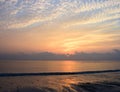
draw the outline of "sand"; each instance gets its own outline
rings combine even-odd
[[[93,74],[89,74],[71,75],[67,75],[49,76],[26,76],[8,77],[0,77],[0,92],[120,92],[120,74],[119,72],[117,73],[109,73]]]

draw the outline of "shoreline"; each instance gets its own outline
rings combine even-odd
[[[76,72],[51,72],[37,73],[0,73],[0,77],[10,77],[23,76],[45,76],[58,75],[73,75],[86,74],[91,74],[104,73],[116,72],[120,72],[120,69],[115,69],[117,70],[103,70],[99,71],[101,70],[97,71],[90,71]]]
[[[108,72],[104,73],[98,73],[88,74],[72,75],[68,75],[60,76],[62,75],[54,76],[24,76],[4,77],[0,77],[0,92],[120,92],[120,72]]]

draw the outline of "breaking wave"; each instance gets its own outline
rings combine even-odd
[[[41,73],[43,72],[39,73],[0,73],[0,77],[6,77],[13,76],[11,77],[16,76],[44,76],[57,75],[72,75],[85,74],[91,74],[102,73],[115,72],[120,72],[120,69],[115,69],[117,70],[106,70],[94,71],[90,71],[76,72],[45,72]]]

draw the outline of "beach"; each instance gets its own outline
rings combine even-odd
[[[0,92],[120,92],[120,72],[107,72],[105,73],[86,74],[70,75],[60,75],[36,76],[12,76],[6,77],[8,76],[0,77]]]
[[[120,62],[116,61],[70,61],[23,61],[19,60],[21,61],[1,61],[0,64],[0,92],[120,92],[120,70],[119,68]]]
[[[0,92],[120,92],[120,0],[0,0]]]

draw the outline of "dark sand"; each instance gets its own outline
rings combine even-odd
[[[61,92],[120,92],[120,82],[102,82],[100,83],[85,83],[71,84],[70,87],[64,86],[62,88]],[[58,90],[52,88],[46,87],[34,88],[36,87],[27,87],[23,88],[18,88],[12,92],[58,92]]]
[[[8,77],[0,77],[0,92],[120,92],[120,72],[116,72],[118,73],[107,73],[93,74],[89,74],[71,75],[66,75],[48,76],[26,76]]]

